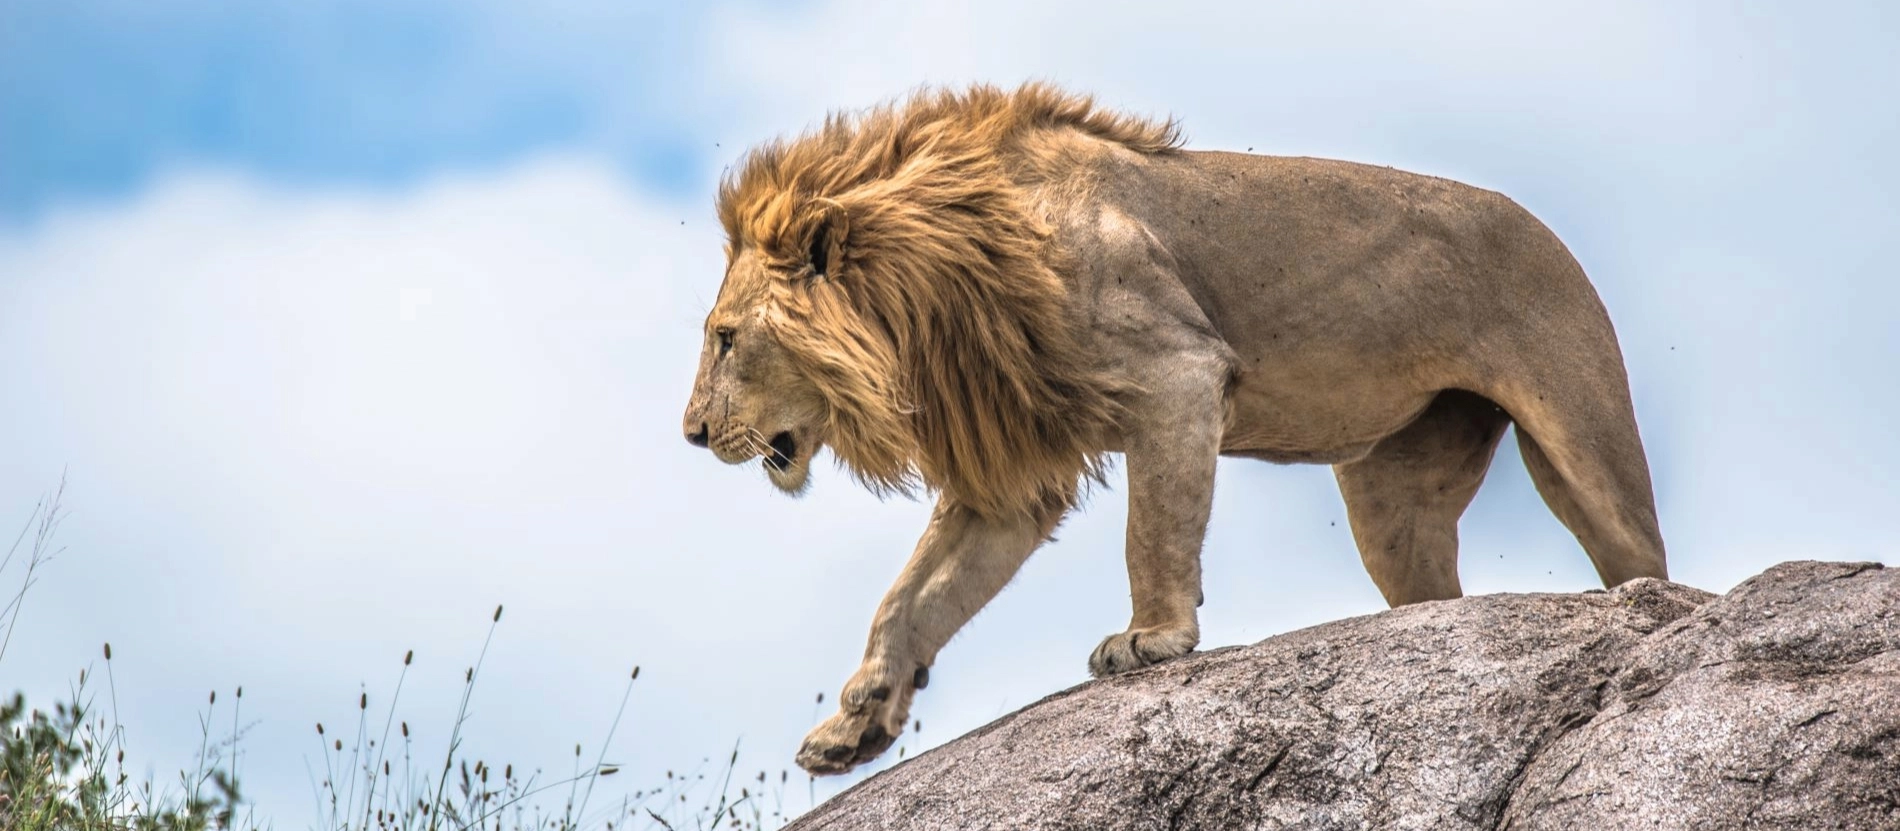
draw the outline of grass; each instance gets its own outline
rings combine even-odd
[[[460,751],[469,704],[481,675],[479,662],[467,670],[448,745],[431,755],[411,742],[409,725],[394,716],[400,694],[392,695],[388,710],[372,718],[367,691],[356,698],[357,722],[340,732],[317,722],[318,762],[312,768],[312,784],[320,810],[314,828],[358,831],[469,829],[572,831],[579,829],[773,829],[789,820],[785,801],[789,772],[773,777],[760,770],[750,783],[738,782],[738,747],[717,767],[708,759],[690,774],[669,773],[659,786],[626,791],[611,787],[622,768],[605,757],[640,671],[630,671],[619,710],[593,758],[583,759],[584,746],[576,744],[572,771],[556,776],[468,757]],[[247,727],[242,717],[243,690],[208,695],[198,716],[201,738],[195,759],[170,782],[133,782],[126,772],[125,730],[117,720],[110,645],[104,646],[104,705],[94,672],[82,671],[66,698],[47,710],[29,709],[20,693],[0,705],[0,827],[12,831],[137,831],[262,828],[256,810],[243,798],[238,770],[239,750]],[[405,654],[397,682],[398,692],[414,659]]]
[[[317,762],[306,759],[319,816],[312,827],[329,831],[571,831],[591,830],[760,831],[779,828],[816,800],[816,789],[809,775],[800,789],[789,770],[740,775],[738,746],[689,770],[667,771],[662,783],[628,790],[617,777],[622,767],[606,757],[640,676],[637,665],[629,672],[617,711],[591,758],[576,744],[570,770],[559,775],[471,758],[463,750],[464,728],[488,650],[502,621],[503,607],[495,608],[477,660],[466,669],[447,744],[432,751],[414,746],[409,725],[395,714],[416,655],[403,655],[387,708],[372,714],[368,689],[357,695],[355,723],[338,730],[316,722]],[[212,691],[197,716],[201,735],[196,757],[171,781],[135,781],[127,774],[125,730],[119,719],[110,643],[102,647],[104,685],[91,669],[81,670],[66,696],[49,711],[29,708],[21,693],[0,701],[0,829],[7,831],[197,831],[268,828],[268,815],[244,798],[239,758],[255,761],[256,749],[239,750],[246,732],[242,686],[223,697]],[[0,662],[34,583],[63,551],[53,543],[63,518],[63,482],[37,505],[0,564],[0,585],[13,585],[10,566],[19,586],[0,613]]]

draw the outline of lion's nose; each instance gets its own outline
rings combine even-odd
[[[698,431],[687,435],[686,440],[694,446],[703,448],[708,446],[709,442],[709,427],[707,423],[702,422]]]

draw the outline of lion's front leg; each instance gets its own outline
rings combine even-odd
[[[1151,665],[1193,651],[1199,640],[1197,611],[1201,598],[1201,549],[1211,507],[1215,471],[1224,427],[1225,364],[1208,360],[1206,372],[1179,368],[1165,381],[1157,380],[1131,409],[1133,417],[1124,437],[1129,496],[1126,554],[1133,612],[1128,630],[1106,638],[1089,656],[1091,674],[1102,677]]]
[[[929,525],[909,562],[883,600],[872,625],[863,663],[841,692],[838,711],[808,734],[795,759],[800,766],[815,774],[840,774],[885,752],[903,731],[915,691],[924,687],[936,654],[969,619],[1001,590],[1053,528],[1058,516],[986,519],[947,499],[940,500]]]

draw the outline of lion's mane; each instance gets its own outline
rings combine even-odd
[[[1078,133],[1145,153],[1172,153],[1182,142],[1176,125],[1120,115],[1046,85],[1030,84],[1011,92],[984,85],[961,91],[928,90],[860,114],[833,114],[813,132],[757,147],[722,181],[717,201],[730,259],[754,249],[771,265],[752,289],[771,298],[774,334],[828,404],[828,440],[840,460],[862,481],[879,492],[908,490],[919,482],[984,515],[1058,511],[1072,503],[1081,477],[1101,475],[1101,440],[1119,415],[1110,386],[1080,350],[1061,272],[1068,257],[1053,244],[1051,228],[1031,208],[1019,161],[1060,145],[1060,133]]]

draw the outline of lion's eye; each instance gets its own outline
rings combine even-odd
[[[733,344],[733,332],[731,329],[721,328],[715,331],[718,339],[719,350],[718,354],[723,357],[731,351]]]

